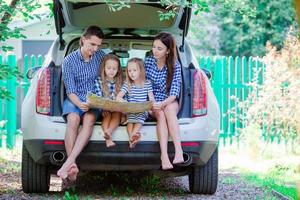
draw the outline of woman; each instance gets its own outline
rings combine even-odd
[[[180,92],[181,82],[181,66],[178,60],[177,61],[176,45],[175,41],[171,34],[167,33],[160,33],[154,38],[152,51],[153,55],[145,59],[145,63],[147,79],[152,82],[154,96],[156,102],[153,106],[153,114],[157,120],[157,134],[160,145],[162,168],[164,170],[173,169],[173,164],[175,165],[183,162],[183,153],[181,143],[179,128],[179,124],[177,116],[178,108],[179,110],[178,100]],[[169,134],[171,136],[175,149],[175,156],[171,164],[167,150]]]

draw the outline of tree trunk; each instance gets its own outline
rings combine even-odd
[[[6,11],[2,17],[0,21],[1,24],[3,25],[7,25],[9,21],[10,18],[12,17],[10,13]],[[13,11],[15,10],[16,6],[20,0],[12,0],[9,6]],[[0,26],[0,41],[2,37],[2,33],[3,31]]]

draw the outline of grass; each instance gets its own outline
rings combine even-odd
[[[278,177],[273,177],[273,176],[269,174],[261,175],[263,174],[248,173],[243,173],[242,176],[245,180],[251,183],[257,185],[255,186],[270,188],[268,189],[273,190],[290,199],[298,199],[296,186],[292,184],[290,185],[285,185],[287,184],[283,181],[279,181]]]
[[[269,144],[266,148],[265,144],[258,142],[253,148],[240,144],[238,149],[234,144],[219,148],[221,149],[220,154],[225,155],[224,157],[220,156],[221,169],[238,171],[241,178],[242,178],[249,183],[259,187],[263,187],[271,191],[273,190],[290,199],[298,199],[297,190],[297,184],[300,182],[299,165],[300,158],[299,153],[287,151],[285,144]],[[222,180],[230,183],[235,180],[227,179]]]
[[[168,179],[148,172],[90,172],[85,175],[81,177],[78,177],[82,180],[78,180],[78,187],[76,187],[77,191],[76,190],[77,194],[72,191],[68,191],[68,193],[65,193],[65,199],[76,200],[78,194],[80,194],[80,197],[89,194],[93,193],[93,191],[97,191],[97,193],[100,193],[105,196],[110,196],[117,199],[122,198],[130,198],[137,197],[141,195],[144,195],[152,197],[161,197],[162,199],[169,194],[181,196],[187,193],[179,187],[166,187]],[[99,185],[94,183],[102,183],[100,188]],[[81,185],[82,182],[85,185]],[[90,186],[87,188],[86,186]]]

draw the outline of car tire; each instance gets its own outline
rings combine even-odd
[[[194,166],[190,175],[189,173],[189,187],[191,192],[197,194],[214,194],[216,191],[218,183],[218,150],[216,147],[216,149],[211,157],[207,163],[203,166]]]
[[[21,172],[22,176],[22,187],[24,192],[27,193],[45,193],[49,191],[50,179],[50,173],[49,173],[47,168],[45,165],[41,165],[37,163],[32,159],[25,146],[23,144],[22,157],[22,168]]]

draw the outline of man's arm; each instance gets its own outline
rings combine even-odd
[[[83,111],[85,112],[89,109],[86,103],[82,103],[78,96],[76,94],[76,86],[74,78],[74,76],[71,64],[68,59],[65,59],[63,63],[62,71],[63,79],[66,90],[67,95],[70,101],[79,108]]]
[[[86,112],[89,110],[89,107],[87,103],[85,102],[81,102],[77,95],[72,93],[67,95],[69,96],[68,97],[73,104],[74,104],[83,111]]]

